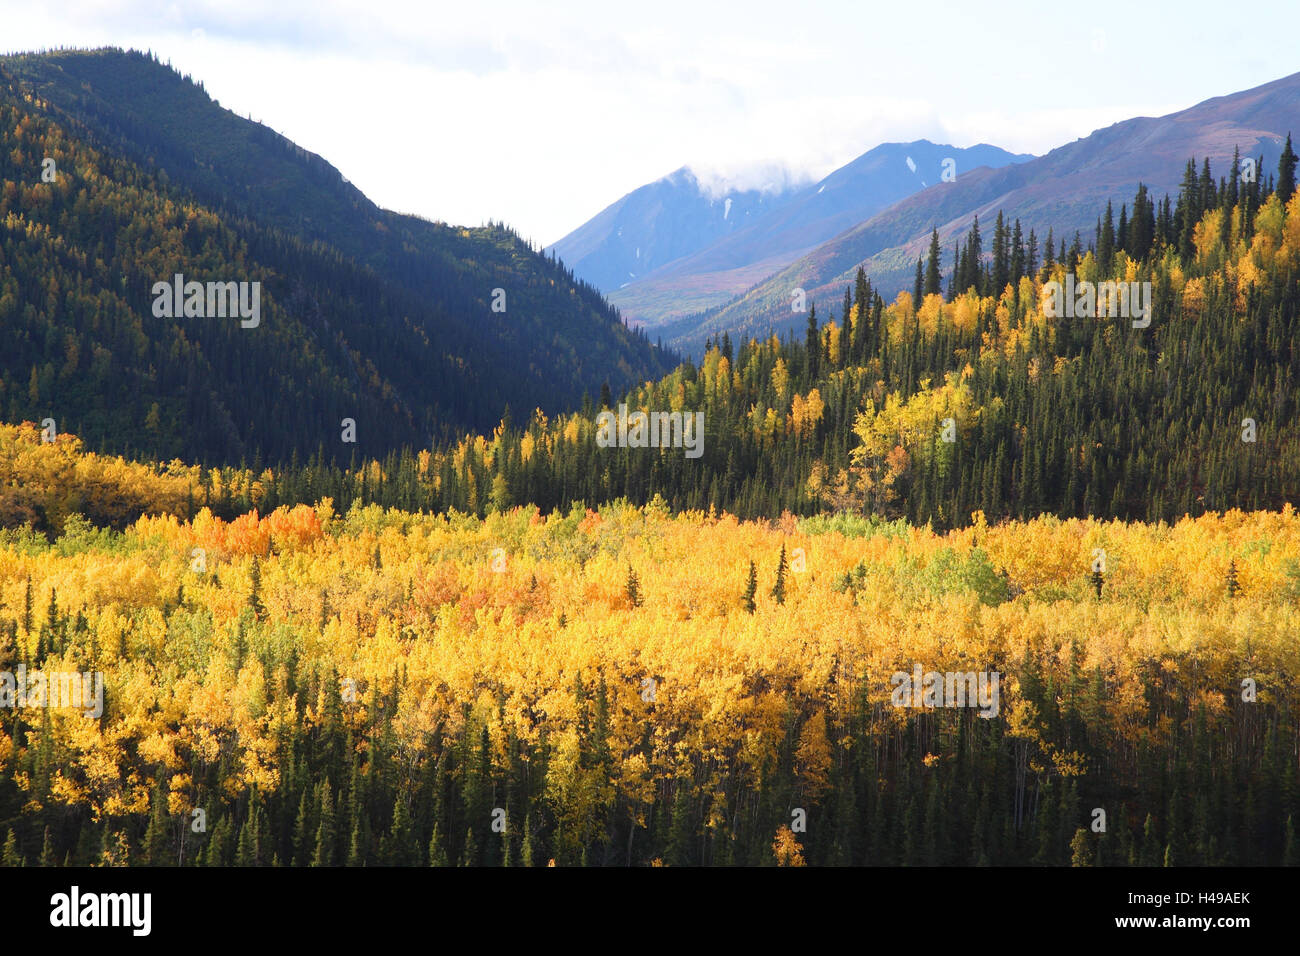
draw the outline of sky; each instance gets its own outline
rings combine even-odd
[[[1186,0],[1100,0],[1061,7],[1035,0],[981,3],[657,0],[653,3],[473,0],[458,3],[321,0],[216,0],[212,2],[65,0],[52,4],[0,0],[0,51],[112,45],[151,51],[199,81],[224,107],[262,122],[329,161],[373,200],[386,207],[460,225],[502,220],[539,245],[551,244],[626,193],[686,165],[746,187],[768,180],[774,167],[794,178],[818,178],[882,142],[928,139],[961,147],[987,142],[1015,152],[1040,154],[1126,118],[1161,115],[1300,71],[1300,1],[1274,0],[1237,5]]]

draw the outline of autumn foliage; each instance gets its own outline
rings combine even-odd
[[[101,720],[57,709],[0,712],[0,815],[16,833],[14,853],[27,860],[287,863],[634,863],[1069,862],[1091,807],[1108,807],[1110,830],[1089,844],[1105,863],[1139,862],[1168,848],[1186,861],[1282,862],[1295,810],[1300,519],[1293,511],[1215,514],[1164,525],[1044,518],[939,532],[858,516],[745,523],[730,516],[618,505],[543,514],[530,507],[479,518],[356,507],[341,515],[327,502],[223,520],[200,508],[192,521],[146,514],[117,533],[70,514],[52,542],[19,526],[0,537],[0,666],[104,672],[108,704]],[[919,664],[933,671],[995,670],[1003,676],[1000,715],[890,706],[891,675]],[[1200,800],[1237,822],[1229,832],[1210,831]],[[789,560],[781,604],[771,594],[783,547]],[[1103,597],[1095,595],[1092,569],[1098,549],[1106,554]],[[753,614],[746,610],[750,562],[758,568]],[[794,809],[806,811],[807,833],[788,830]],[[193,810],[205,810],[206,833],[188,828]],[[497,807],[509,819],[504,836],[490,827]],[[55,448],[74,475],[80,452]],[[629,567],[641,601],[628,601]]]

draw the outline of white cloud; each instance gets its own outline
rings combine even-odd
[[[719,199],[731,193],[754,190],[763,193],[778,193],[814,180],[814,176],[805,170],[793,170],[779,161],[768,161],[731,164],[692,164],[690,168],[702,193],[710,198]]]
[[[1132,115],[1155,115],[1274,79],[1292,58],[1300,11],[1290,0],[1266,0],[1251,11],[1271,28],[1242,36],[1242,51],[1226,53],[1204,22],[1221,22],[1221,10],[1206,0],[1189,0],[1177,19],[1123,0],[1096,0],[1078,31],[1048,29],[1035,0],[1010,0],[995,16],[964,4],[866,5],[847,0],[803,3],[676,0],[624,7],[595,0],[442,4],[348,0],[203,0],[65,0],[56,6],[11,3],[3,16],[6,48],[114,45],[149,48],[196,78],[226,107],[259,119],[330,161],[379,204],[455,223],[503,219],[537,242],[552,242],[631,189],[689,163],[710,182],[760,183],[768,167],[818,177],[883,141],[937,140],[960,146],[986,142],[1019,152],[1043,152]],[[1105,25],[1101,52],[1093,44],[1096,24]]]

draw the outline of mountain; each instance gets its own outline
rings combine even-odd
[[[807,314],[791,312],[791,289],[804,288],[808,300],[827,308],[838,306],[859,265],[864,265],[875,289],[890,296],[912,285],[917,257],[926,254],[932,229],[937,228],[941,242],[945,288],[951,271],[954,243],[978,219],[987,237],[999,210],[1009,223],[1019,218],[1025,236],[1032,228],[1041,244],[1051,229],[1057,242],[1080,233],[1084,246],[1093,240],[1099,210],[1111,201],[1117,222],[1122,204],[1131,204],[1140,182],[1157,201],[1178,191],[1190,156],[1196,158],[1198,175],[1202,161],[1209,159],[1215,178],[1227,175],[1237,147],[1242,157],[1255,157],[1260,176],[1274,171],[1288,130],[1300,130],[1300,77],[1298,73],[1248,91],[1210,99],[1188,109],[1159,118],[1135,118],[1112,125],[1027,162],[959,172],[954,182],[942,182],[904,199],[816,247],[722,307],[662,329],[664,339],[679,348],[697,350],[709,336],[726,331],[748,335],[803,328]]]
[[[579,277],[609,294],[666,264],[700,250],[754,222],[808,190],[809,185],[792,183],[784,170],[772,170],[761,188],[740,189],[717,177],[707,177],[685,166],[668,175],[632,191],[544,251],[557,254]]]
[[[0,57],[0,319],[9,340],[0,358],[0,409],[10,421],[51,419],[95,448],[214,462],[313,455],[341,461],[495,425],[507,405],[518,413],[575,407],[607,382],[615,389],[667,372],[677,361],[626,326],[595,289],[500,225],[465,229],[379,209],[327,162],[269,129],[220,107],[194,82],[144,54],[106,49]],[[255,328],[230,320],[156,316],[154,286],[178,274],[199,282],[260,282],[262,318]],[[342,441],[343,418],[355,421],[355,443]],[[55,160],[55,181],[43,181],[44,158]]]
[[[652,326],[725,303],[823,242],[904,197],[942,179],[946,167],[956,172],[980,166],[999,166],[1031,159],[983,144],[963,149],[922,141],[882,144],[809,186],[778,193],[763,203],[764,194],[727,193],[735,201],[730,208],[703,195],[689,207],[699,221],[711,220],[711,231],[679,214],[665,202],[647,230],[624,220],[629,207],[641,209],[670,188],[690,196],[690,184],[679,175],[671,186],[665,181],[643,187],[572,233],[554,246],[563,259],[572,263],[576,273],[601,288],[627,319]],[[613,279],[584,265],[614,249],[609,238],[598,249],[585,245],[615,226],[623,231],[612,238],[645,251],[652,243],[675,254],[623,271],[610,270]]]

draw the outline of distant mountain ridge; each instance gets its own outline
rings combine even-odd
[[[881,144],[819,180],[791,189],[727,193],[732,205],[706,194],[686,169],[635,190],[551,247],[579,275],[601,288],[627,319],[650,327],[724,303],[817,246],[901,198],[941,180],[947,168],[952,174],[981,165],[1000,166],[1029,159],[985,144],[961,148],[922,141]]]
[[[938,228],[945,285],[952,268],[953,246],[978,216],[981,227],[990,227],[1000,209],[1009,222],[1019,217],[1025,236],[1033,229],[1041,248],[1050,228],[1056,241],[1071,241],[1078,230],[1085,246],[1093,239],[1097,213],[1110,200],[1117,220],[1122,202],[1131,204],[1140,181],[1156,200],[1176,193],[1189,158],[1209,159],[1215,181],[1228,174],[1234,148],[1261,163],[1257,174],[1267,177],[1275,168],[1287,131],[1300,132],[1300,77],[1300,72],[1244,92],[1214,98],[1161,118],[1136,118],[1120,122],[1024,163],[959,172],[955,182],[938,184],[904,199],[811,250],[723,306],[684,319],[662,329],[665,340],[681,350],[696,351],[708,337],[727,331],[747,335],[803,328],[806,317],[790,313],[790,289],[803,288],[809,301],[828,308],[837,305],[860,264],[864,266],[875,288],[890,296],[912,285],[916,259],[927,252],[932,228]]]
[[[577,275],[607,293],[623,287],[746,226],[806,192],[811,183],[791,183],[782,171],[775,171],[771,183],[763,188],[736,189],[726,182],[706,183],[694,169],[684,166],[662,178],[630,192],[545,250],[559,256]]]

